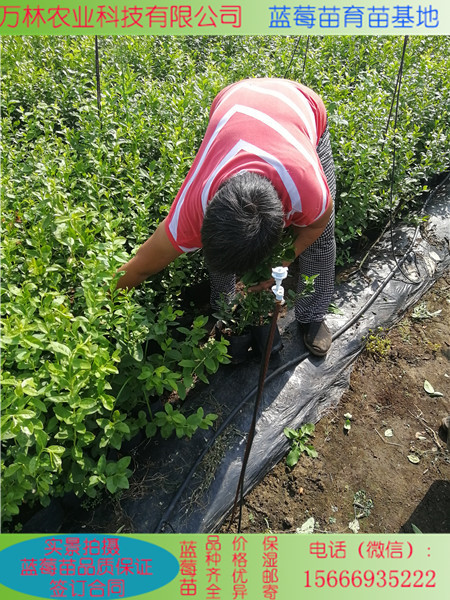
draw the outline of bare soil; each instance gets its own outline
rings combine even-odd
[[[441,425],[442,419],[450,414],[450,273],[446,274],[423,297],[420,302],[390,332],[380,332],[371,351],[366,348],[354,365],[349,389],[343,396],[338,406],[317,424],[313,444],[318,453],[317,459],[303,454],[294,468],[287,468],[285,461],[278,464],[244,500],[241,531],[250,533],[273,532],[295,532],[309,520],[314,519],[314,533],[352,533],[349,524],[358,527],[360,532],[377,533],[412,532],[416,528],[425,533],[450,533],[450,453],[447,449],[445,430]],[[426,379],[441,396],[430,395],[423,387]],[[351,413],[350,430],[344,430],[345,413]],[[441,310],[440,314],[430,317],[426,314]]]

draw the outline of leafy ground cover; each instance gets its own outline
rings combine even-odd
[[[449,127],[450,85],[446,68],[450,39],[437,37],[411,37],[405,63],[397,131],[387,125],[403,40],[399,38],[312,38],[302,78],[302,48],[288,71],[296,39],[272,37],[200,38],[100,37],[101,108],[98,112],[93,37],[3,37],[2,41],[2,366],[2,520],[14,527],[24,506],[48,505],[51,498],[71,491],[92,497],[127,489],[131,473],[129,456],[117,459],[110,453],[143,429],[148,436],[190,435],[214,422],[214,415],[189,414],[189,406],[181,403],[196,380],[204,380],[227,360],[225,343],[208,338],[207,319],[182,294],[206,278],[200,254],[181,258],[135,292],[116,292],[114,274],[165,217],[201,142],[213,97],[225,85],[244,77],[283,76],[301,80],[323,95],[328,108],[338,180],[337,233],[340,265],[348,262],[352,248],[375,236],[394,210],[400,215],[411,215],[414,200],[430,180],[448,167],[450,152]],[[395,145],[397,165],[392,203],[390,196],[392,150]],[[154,401],[162,403],[176,395],[177,404],[154,413]]]

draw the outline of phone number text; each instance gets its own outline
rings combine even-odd
[[[382,588],[386,587],[397,588],[432,588],[436,587],[436,573],[432,570],[425,571],[417,570],[413,571],[407,570],[392,570],[386,571],[382,570],[374,571],[369,570],[363,571],[327,571],[323,570],[311,571],[305,571],[306,578],[305,587],[310,588],[312,587],[321,588],[327,587],[332,588],[347,588],[351,587],[356,588],[364,587],[366,588],[375,587]]]

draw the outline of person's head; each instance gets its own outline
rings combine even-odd
[[[242,274],[254,268],[268,256],[279,240],[284,226],[284,217],[281,201],[271,182],[266,178],[255,173],[244,171],[227,180],[221,185],[206,208],[201,234],[204,255],[208,268],[214,272]]]

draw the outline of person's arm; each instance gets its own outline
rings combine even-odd
[[[318,239],[327,226],[333,211],[333,204],[331,200],[329,205],[320,218],[308,226],[302,227],[292,226],[296,237],[294,241],[295,255],[297,257]],[[282,266],[289,266],[286,264]]]
[[[321,217],[308,226],[304,227],[293,226],[293,229],[296,236],[294,240],[295,257],[297,257],[318,239],[325,229],[330,219],[333,209],[333,204],[331,200],[329,205]],[[256,292],[265,289],[267,290],[271,288],[275,281],[271,279],[254,286],[250,287],[248,291]],[[289,266],[290,262],[285,262],[283,266]]]
[[[165,228],[165,221],[163,221],[156,230],[139,249],[134,257],[120,268],[118,272],[125,272],[118,281],[117,288],[131,288],[135,287],[152,275],[156,274],[178,257],[182,252],[174,247],[168,237]]]

